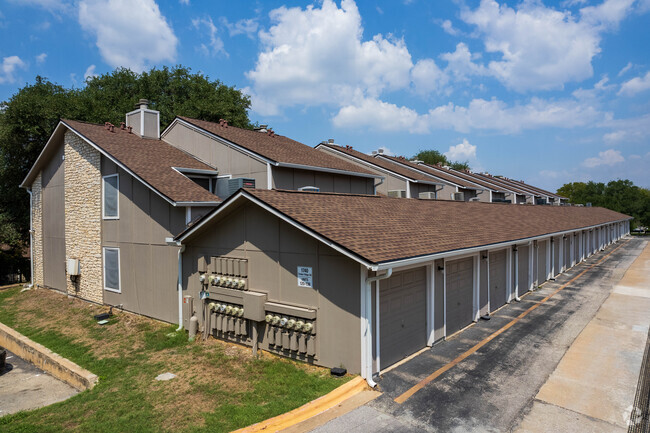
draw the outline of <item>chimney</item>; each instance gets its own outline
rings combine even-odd
[[[136,110],[133,111],[126,114],[126,128],[131,127],[133,132],[143,138],[160,139],[160,112],[148,108],[149,101],[146,99],[140,99],[135,106]]]

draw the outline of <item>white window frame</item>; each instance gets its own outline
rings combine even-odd
[[[101,202],[102,210],[102,219],[107,220],[115,220],[119,219],[120,212],[119,211],[119,197],[120,193],[119,184],[119,173],[102,176],[102,204]],[[117,181],[116,188],[117,194],[117,198],[116,202],[117,206],[117,216],[105,216],[105,180],[111,177],[116,177]]]
[[[102,257],[103,265],[102,269],[103,277],[103,284],[104,290],[116,293],[121,293],[121,268],[120,247],[103,247],[102,252]],[[105,254],[107,250],[112,250],[117,251],[118,265],[118,289],[110,288],[106,287],[106,254]]]

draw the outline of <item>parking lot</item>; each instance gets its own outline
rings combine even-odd
[[[644,239],[630,239],[614,244],[531,293],[497,311],[490,320],[482,320],[451,339],[441,343],[383,374],[379,382],[383,396],[315,430],[319,432],[347,431],[352,432],[372,431],[387,432],[424,431],[449,432],[516,431],[535,406],[536,413],[541,413],[536,397],[578,336],[592,320],[619,281],[647,244]],[[522,431],[548,431],[533,422]],[[634,402],[634,386],[621,400]],[[616,431],[617,425],[606,423],[606,431]],[[580,369],[581,365],[572,365],[572,369]],[[604,394],[601,399],[615,398]],[[645,344],[639,349],[642,357]],[[623,419],[626,413],[615,414]],[[634,357],[631,365],[639,364]],[[586,431],[595,431],[585,425]]]
[[[5,370],[0,373],[0,417],[9,414],[18,412],[22,410],[31,410],[65,400],[79,392],[75,389],[56,379],[8,351]]]

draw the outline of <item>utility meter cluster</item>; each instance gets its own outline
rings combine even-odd
[[[247,320],[242,318],[244,314],[244,308],[241,306],[218,302],[211,302],[207,305],[211,313],[211,328],[219,333],[226,334],[230,334],[236,336],[248,336],[248,331]]]
[[[199,262],[199,270],[200,274],[199,279],[202,286],[206,286],[219,287],[240,290],[248,290],[248,261],[244,259],[233,258],[229,257],[216,256],[214,257],[200,257]]]
[[[267,325],[267,337],[269,344],[277,350],[284,350],[309,356],[315,356],[315,326],[313,322],[301,318],[285,316],[270,313],[265,316],[265,320]]]

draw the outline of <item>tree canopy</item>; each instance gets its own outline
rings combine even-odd
[[[594,206],[598,206],[603,207],[632,216],[634,217],[633,226],[641,225],[646,227],[650,226],[650,190],[636,186],[630,180],[615,180],[606,184],[590,181],[586,183],[582,182],[567,183],[557,190],[557,193],[568,198],[572,204],[585,204],[590,203]]]
[[[28,239],[29,219],[29,202],[27,193],[18,186],[34,163],[61,118],[66,118],[97,123],[109,122],[116,124],[124,120],[126,113],[133,110],[139,99],[144,98],[150,101],[150,108],[160,111],[161,129],[170,123],[177,114],[209,121],[227,120],[232,125],[245,128],[252,128],[248,115],[251,99],[239,90],[182,66],[171,68],[165,67],[140,73],[121,68],[99,76],[89,78],[83,88],[65,88],[39,76],[19,90],[8,100],[0,103],[0,219],[2,226],[0,233],[0,244],[10,245],[14,249],[22,249]]]
[[[470,170],[469,162],[467,161],[462,162],[458,161],[451,161],[443,154],[437,150],[429,149],[431,150],[421,150],[414,158],[428,164],[435,165],[439,163],[445,166],[449,166],[453,169],[462,171],[463,170]]]

